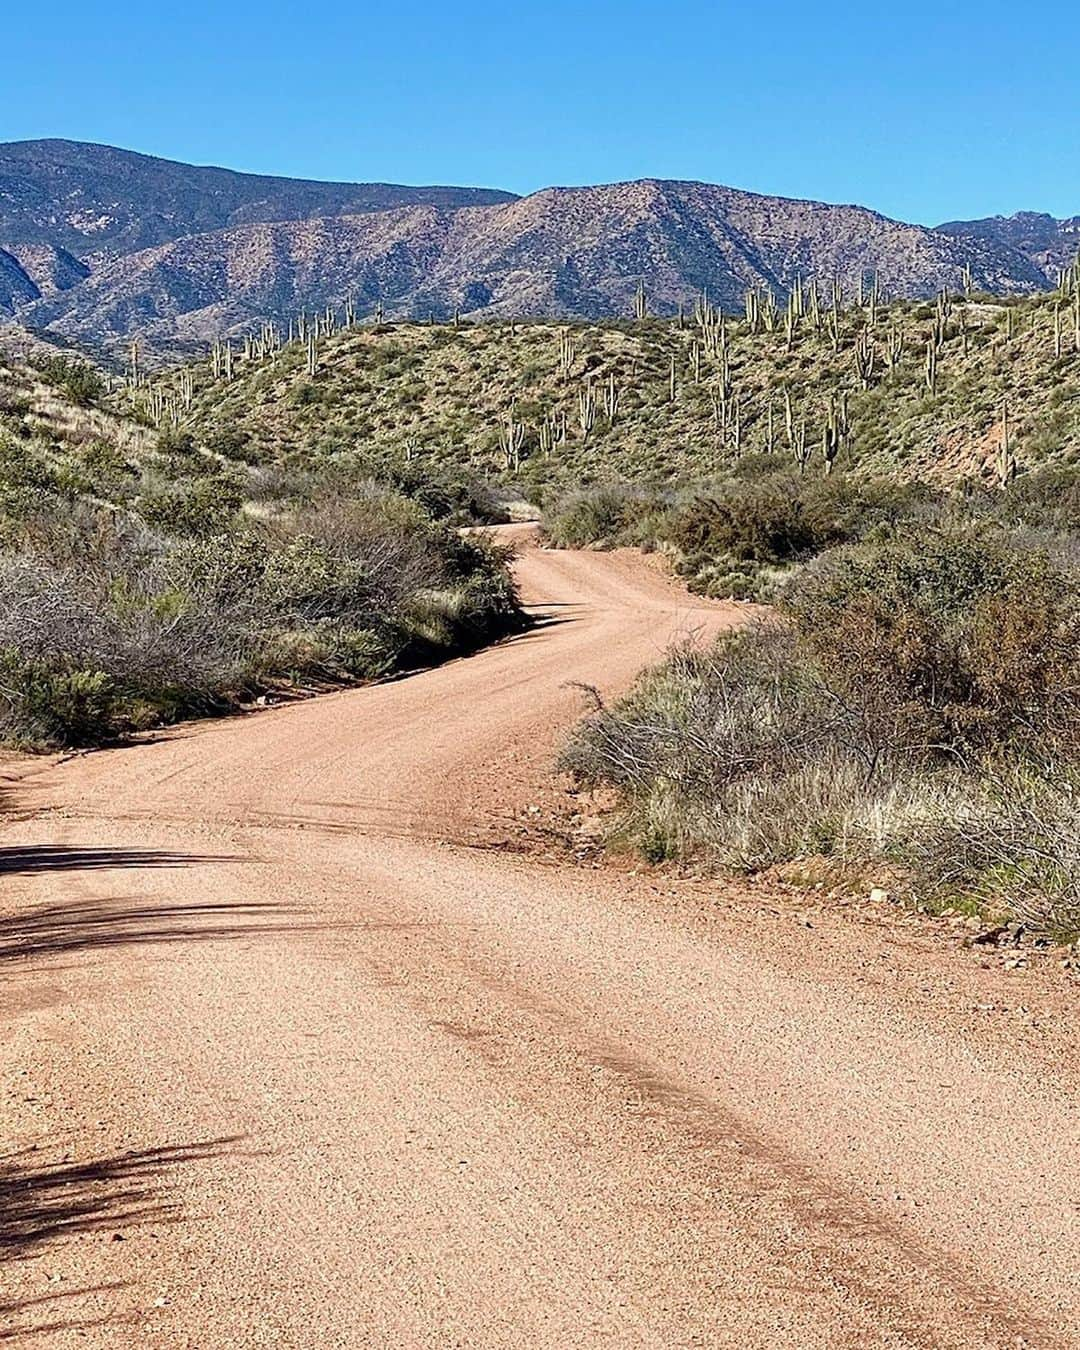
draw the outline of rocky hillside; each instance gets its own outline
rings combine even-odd
[[[449,187],[412,187],[379,183],[328,183],[241,173],[217,167],[192,166],[106,146],[60,140],[43,140],[0,144],[0,246],[17,253],[13,245],[48,244],[92,264],[173,240],[250,223],[354,215],[409,205],[429,204],[446,207],[495,203],[511,199],[512,194],[493,190]]]
[[[1005,248],[1020,253],[1035,266],[1047,287],[1056,286],[1059,273],[1071,266],[1080,248],[1080,216],[1059,220],[1045,213],[1021,212],[1008,217],[999,216],[970,221],[949,222],[938,227],[940,231],[958,238],[979,240],[993,248]]]
[[[764,287],[783,297],[797,277],[839,278],[851,294],[861,277],[876,272],[884,294],[916,298],[959,287],[967,269],[977,288],[1001,294],[1029,293],[1047,286],[1047,248],[1031,248],[1030,232],[996,232],[981,222],[936,230],[897,222],[862,208],[764,196],[701,183],[649,180],[596,187],[545,189],[522,199],[490,190],[312,183],[192,167],[98,146],[44,140],[0,148],[0,315],[55,337],[119,346],[135,334],[161,349],[252,331],[265,318],[284,324],[298,312],[353,300],[361,316],[382,307],[388,318],[444,318],[451,316],[603,318],[631,314],[639,281],[644,283],[650,312],[671,315],[704,292],[730,311],[741,307],[746,287]]]
[[[308,472],[335,460],[365,457],[373,467],[495,477],[541,497],[553,487],[619,480],[685,482],[734,471],[776,456],[787,467],[804,455],[806,472],[821,473],[829,435],[839,470],[948,483],[967,478],[995,483],[1003,473],[1080,463],[1080,307],[1072,296],[1041,296],[1002,302],[955,298],[945,307],[907,300],[873,309],[854,306],[816,322],[808,305],[788,338],[784,322],[726,323],[650,319],[617,323],[360,324],[318,338],[313,354],[299,341],[267,353],[235,354],[231,379],[205,362],[153,376],[149,385],[128,394],[134,414],[178,422],[201,447],[237,465]]]

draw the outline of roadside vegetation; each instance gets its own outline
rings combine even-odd
[[[185,716],[227,711],[275,687],[369,680],[477,647],[515,628],[522,618],[502,549],[453,528],[454,514],[473,508],[460,490],[418,476],[406,482],[376,481],[363,459],[324,466],[323,473],[264,473],[223,464],[179,429],[149,430],[101,406],[104,384],[93,369],[63,359],[30,368],[0,370],[0,740],[31,747],[93,745]]]
[[[562,763],[582,784],[617,788],[621,801],[620,832],[652,859],[699,857],[746,871],[793,863],[894,875],[909,898],[930,908],[1017,919],[1060,941],[1080,938],[1080,600],[1076,536],[1033,531],[958,512],[933,519],[906,518],[864,540],[825,549],[788,575],[771,610],[751,611],[747,625],[706,651],[678,650],[610,708],[597,702],[567,744]]]

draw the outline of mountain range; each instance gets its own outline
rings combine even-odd
[[[671,313],[703,292],[729,309],[740,308],[746,287],[762,286],[782,296],[797,276],[838,277],[850,289],[873,271],[886,295],[929,296],[944,286],[959,288],[967,268],[977,288],[1010,295],[1051,287],[1080,245],[1080,217],[1064,220],[1034,213],[925,227],[891,220],[866,208],[773,197],[702,183],[650,179],[595,187],[546,188],[524,197],[493,189],[315,182],[186,165],[105,146],[58,140],[0,143],[0,318],[51,337],[109,346],[138,335],[157,348],[181,347],[332,305],[351,297],[360,316],[381,307],[387,317],[606,317],[630,314],[640,281],[652,313]]]

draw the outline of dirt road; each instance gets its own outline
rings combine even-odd
[[[408,680],[172,733],[154,743],[70,760],[12,764],[0,859],[3,1173],[0,1177],[0,1322],[20,1345],[138,1347],[1067,1346],[1080,1340],[1080,1170],[1074,1017],[1059,972],[992,969],[921,930],[789,902],[764,890],[620,873],[508,850],[556,799],[549,768],[555,745],[581,705],[572,679],[618,690],[676,634],[728,622],[727,611],[694,603],[642,559],[527,549],[518,565],[524,593],[550,622],[509,644]]]

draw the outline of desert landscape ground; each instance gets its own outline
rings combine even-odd
[[[788,890],[581,863],[562,842],[575,801],[551,772],[560,734],[580,711],[579,680],[616,694],[672,640],[745,622],[745,608],[696,599],[637,556],[540,549],[529,527],[510,527],[519,537],[518,581],[538,627],[487,651],[399,681],[170,732],[124,749],[4,763],[3,884],[4,1312],[12,1338],[52,1345],[521,1345],[523,1329],[541,1345],[1069,1346],[1078,1337],[1074,997],[1054,959],[1011,972],[954,932]]]
[[[1075,7],[667,4],[515,5],[129,6],[56,4],[4,14],[0,90],[0,1343],[35,1350],[865,1350],[1073,1350],[1080,1342],[1080,283]]]

